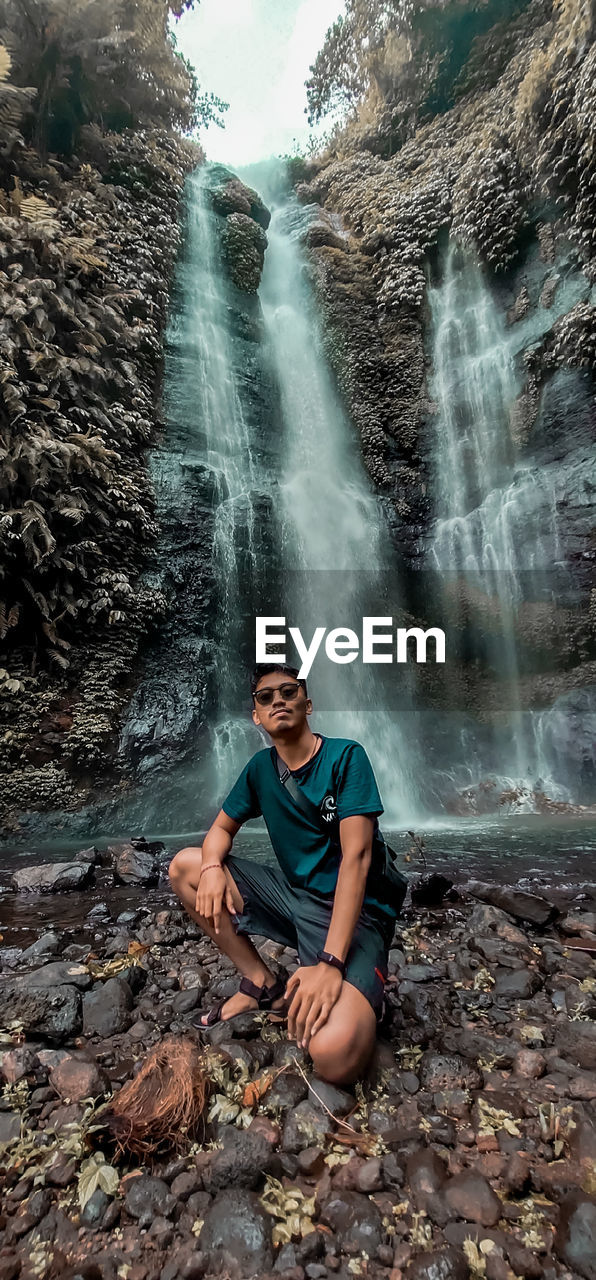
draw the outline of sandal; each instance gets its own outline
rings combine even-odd
[[[284,994],[287,982],[282,978],[277,978],[273,985],[268,987],[264,984],[260,987],[253,983],[248,978],[242,978],[238,991],[249,996],[256,1000],[258,1009],[263,1010],[271,1010],[274,1016],[274,1020],[283,1021],[283,1009],[277,1010],[272,1010],[273,1002]],[[244,1010],[225,1019],[221,1019],[221,1012],[223,1007],[231,997],[226,996],[216,1005],[208,1009],[199,1009],[191,1021],[193,1026],[198,1030],[210,1028],[220,1021],[231,1024],[237,1018],[254,1011],[250,1009]]]

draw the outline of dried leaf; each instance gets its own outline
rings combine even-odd
[[[257,1079],[248,1083],[245,1087],[242,1097],[242,1102],[243,1106],[248,1107],[256,1106],[265,1095],[271,1086],[275,1077],[273,1073],[267,1073]]]

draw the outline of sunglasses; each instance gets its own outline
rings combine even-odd
[[[270,705],[273,701],[275,694],[279,692],[284,700],[290,701],[295,699],[301,686],[299,683],[286,683],[274,688],[270,687],[262,689],[254,693],[254,699],[259,705],[266,706]]]

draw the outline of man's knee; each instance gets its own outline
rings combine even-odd
[[[198,875],[200,871],[202,860],[202,846],[194,847],[190,846],[182,849],[176,854],[170,863],[168,869],[169,878],[174,889],[182,883],[188,882],[191,877],[198,881]]]
[[[324,1026],[310,1041],[309,1050],[317,1074],[329,1081],[338,1085],[352,1083],[364,1072],[373,1050],[375,1036],[367,1033],[361,1028],[354,1029],[348,1028],[340,1033]]]

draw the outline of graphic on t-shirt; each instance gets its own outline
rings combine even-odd
[[[324,822],[331,823],[337,818],[337,802],[333,794],[330,793],[326,795],[321,803],[320,810],[321,816]]]

